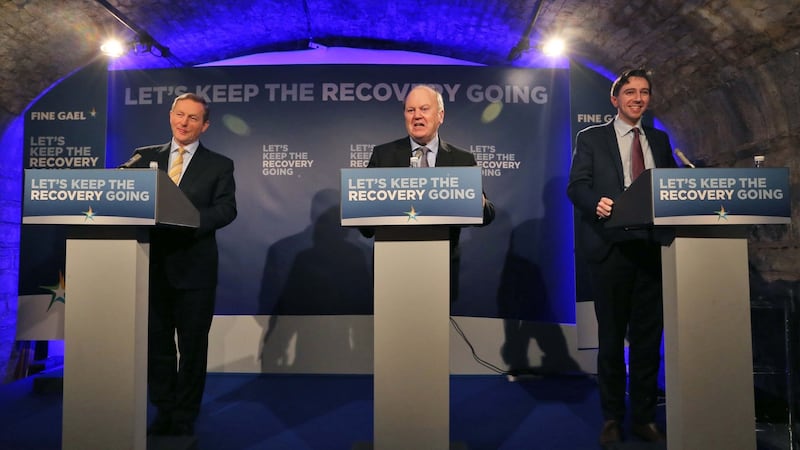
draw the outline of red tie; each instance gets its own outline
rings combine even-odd
[[[631,183],[645,170],[643,152],[640,140],[640,132],[638,128],[633,128],[634,135],[631,150]]]

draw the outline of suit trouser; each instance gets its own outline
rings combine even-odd
[[[622,421],[626,413],[625,396],[626,383],[625,338],[629,341],[628,381],[632,422],[639,424],[654,422],[657,399],[657,381],[659,368],[663,321],[660,245],[641,240],[635,240],[614,244],[606,259],[598,263],[592,263],[590,269],[595,296],[595,310],[598,322],[599,347],[598,352],[598,374],[601,405],[604,418]]]
[[[155,281],[151,275],[151,287],[149,309],[148,370],[148,389],[150,401],[157,407],[159,415],[176,423],[193,424],[199,414],[206,377],[208,345],[208,335],[214,311],[215,289],[178,290],[170,287],[164,278],[156,276]],[[176,353],[180,352],[180,362]],[[177,332],[177,350],[175,344]]]

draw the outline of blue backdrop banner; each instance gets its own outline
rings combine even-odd
[[[108,74],[106,62],[101,59],[82,68],[47,91],[26,111],[23,141],[23,169],[103,169],[106,165],[105,136],[106,138]],[[23,227],[20,236],[19,292],[21,296],[51,293],[63,290],[63,283],[65,259],[65,228],[42,225]]]
[[[204,145],[235,160],[239,218],[218,233],[221,262],[217,314],[370,314],[372,310],[371,270],[372,242],[353,229],[340,227],[340,170],[365,167],[374,146],[406,136],[402,99],[415,84],[432,84],[443,93],[446,114],[439,138],[474,152],[481,171],[484,190],[497,207],[497,219],[489,227],[466,227],[462,234],[461,296],[452,306],[453,315],[508,318],[574,323],[574,284],[571,207],[564,194],[570,159],[569,75],[566,69],[528,69],[450,66],[416,66],[305,65],[293,66],[223,67],[109,73],[109,122],[107,166],[112,168],[128,158],[136,147],[167,142],[170,138],[168,112],[174,96],[187,91],[205,95],[211,102],[211,127],[201,138]]]

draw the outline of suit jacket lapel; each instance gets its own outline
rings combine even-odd
[[[662,141],[656,138],[652,129],[648,127],[643,126],[643,130],[646,138],[650,147],[656,167],[662,167],[665,165],[664,160],[664,156],[669,153],[668,149],[661,146]]]
[[[163,171],[169,172],[169,166],[168,168],[171,146],[171,142],[168,142],[158,151],[156,160],[157,160],[160,169],[165,170]]]
[[[454,165],[453,157],[453,153],[449,145],[444,141],[440,137],[439,143],[439,147],[436,158],[436,166],[447,167]]]
[[[447,167],[449,160],[446,144],[440,137],[438,152],[437,151],[435,166],[438,167]]]
[[[191,183],[195,176],[202,167],[202,161],[207,150],[202,145],[199,145],[191,159],[179,183],[179,186],[187,187],[185,186]],[[159,168],[169,173],[169,160],[171,149],[171,142],[164,145],[159,151],[157,157]]]
[[[606,130],[606,139],[607,141],[605,147],[611,152],[610,156],[614,162],[617,175],[618,182],[620,186],[624,186],[624,180],[625,180],[619,146],[614,127],[613,119],[605,128]]]
[[[199,145],[191,159],[188,166],[184,172],[180,184],[187,188],[194,180],[198,179],[198,174],[202,171],[205,154],[208,150],[201,145]]]
[[[410,157],[412,156],[411,149],[410,139],[406,138],[398,145],[398,151],[396,152],[397,162],[397,167],[403,167],[410,166]]]

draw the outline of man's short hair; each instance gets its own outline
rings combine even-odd
[[[173,101],[170,111],[174,110],[175,107],[178,101],[185,100],[191,100],[202,104],[204,109],[203,123],[208,122],[210,118],[210,108],[209,104],[204,97],[193,93],[184,93],[175,98]]]
[[[405,108],[405,104],[411,92],[412,91],[418,88],[425,88],[433,92],[436,97],[438,107],[440,111],[444,111],[444,102],[442,94],[432,85],[425,84],[421,84],[415,86],[406,94],[403,105]]]
[[[617,97],[622,86],[628,83],[629,79],[632,77],[637,77],[644,78],[648,83],[648,85],[652,93],[652,83],[648,71],[644,69],[638,68],[640,69],[634,69],[623,72],[613,83],[611,89],[611,96]]]

